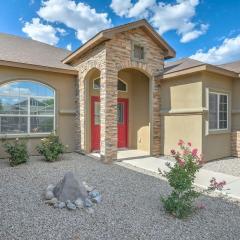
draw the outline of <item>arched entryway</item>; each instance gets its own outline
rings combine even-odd
[[[119,124],[123,123],[127,125],[124,134],[126,134],[127,142],[126,148],[130,149],[134,149],[138,150],[143,151],[149,154],[150,152],[150,97],[149,99],[150,93],[150,78],[146,74],[141,71],[137,69],[130,68],[126,68],[118,71],[118,79],[121,79],[126,85],[126,91],[118,91],[118,99],[120,99],[120,103],[118,100],[118,136],[119,134]],[[122,137],[121,135],[117,138]]]
[[[85,86],[85,111],[85,137],[85,151],[88,153],[94,151],[98,151],[100,148],[100,90],[99,92],[100,84],[100,74],[101,74],[100,70],[96,68],[92,68],[86,75],[84,80]]]

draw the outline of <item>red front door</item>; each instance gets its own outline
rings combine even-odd
[[[118,117],[117,115],[118,125],[118,148],[124,148],[128,147],[128,99],[124,99],[120,98],[119,97],[117,107],[117,111]],[[99,96],[92,96],[91,99],[91,149],[92,151],[96,151],[100,150],[100,100]]]

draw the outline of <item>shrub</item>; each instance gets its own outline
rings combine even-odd
[[[191,143],[185,144],[181,139],[178,144],[182,152],[176,152],[175,150],[171,150],[171,154],[176,160],[173,166],[169,163],[166,165],[169,167],[170,171],[163,174],[167,179],[170,185],[173,189],[172,193],[166,198],[161,198],[164,205],[165,210],[170,213],[179,218],[187,217],[193,210],[193,204],[194,200],[198,197],[200,193],[196,192],[193,185],[195,178],[196,173],[199,171],[200,166],[202,162],[202,158],[197,155],[197,149],[191,149]]]
[[[192,144],[190,143],[185,144],[183,140],[179,140],[178,145],[182,152],[171,150],[171,155],[175,158],[176,162],[174,164],[166,163],[170,170],[171,171],[162,173],[159,169],[160,174],[167,178],[168,181],[173,190],[169,196],[165,198],[161,197],[165,210],[178,218],[183,218],[188,216],[192,213],[195,208],[194,203],[195,199],[202,193],[195,191],[194,186],[194,182],[196,175],[200,168],[203,163],[203,159],[201,153],[199,156],[197,148],[192,149]],[[221,190],[226,183],[225,181],[217,182],[215,178],[211,178],[210,185],[206,191]],[[199,208],[204,208],[202,204]]]
[[[60,155],[64,153],[65,147],[60,141],[58,136],[52,134],[45,138],[41,139],[41,142],[36,148],[39,154],[43,155],[44,156],[46,161],[48,161],[52,162],[58,160]]]
[[[10,155],[9,160],[11,166],[14,166],[27,162],[27,161],[29,158],[29,156],[27,150],[26,142],[24,141],[20,141],[18,140],[20,139],[16,138],[13,143],[8,142],[8,141],[3,144],[3,146],[8,154]]]

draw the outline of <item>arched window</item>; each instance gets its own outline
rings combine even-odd
[[[31,81],[16,81],[5,84],[0,86],[0,134],[31,134],[46,133],[50,133],[54,131],[55,121],[55,91],[51,88],[47,86],[37,82]]]
[[[121,91],[126,92],[127,90],[127,84],[121,80],[119,78],[118,80],[118,91]]]
[[[128,92],[127,91],[127,84],[123,81],[119,79],[118,80],[118,87],[117,85],[118,91]],[[94,80],[93,83],[93,89],[98,90],[100,89],[100,78],[98,78]]]

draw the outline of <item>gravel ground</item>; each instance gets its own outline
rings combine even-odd
[[[220,160],[213,161],[205,164],[203,168],[206,169],[227,174],[235,176],[239,176],[240,178],[240,160],[239,158],[235,158],[231,157],[230,158],[218,159]],[[240,237],[239,238],[240,240]]]
[[[8,166],[6,161],[0,159],[0,239],[48,240],[52,239],[57,240],[71,240],[100,239],[104,240],[125,239],[151,240],[160,239],[181,239],[185,240],[189,239],[240,240],[240,205],[235,202],[229,202],[225,199],[207,196],[202,196],[199,201],[207,206],[207,209],[200,210],[191,218],[184,220],[178,220],[165,213],[160,202],[159,198],[169,193],[170,189],[167,183],[158,178],[140,173],[115,164],[106,165],[87,157],[76,154],[66,154],[63,161],[52,163],[43,162],[39,157],[32,157],[30,163],[13,168]],[[101,204],[95,206],[95,215],[90,215],[82,210],[74,211],[55,209],[45,204],[42,199],[42,194],[47,185],[51,183],[57,183],[67,171],[73,171],[80,180],[97,187],[104,197]]]

